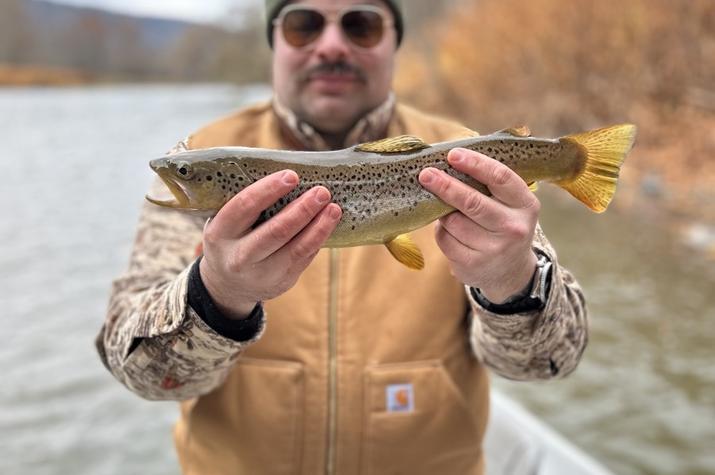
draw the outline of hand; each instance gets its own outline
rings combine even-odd
[[[426,168],[419,175],[420,182],[426,189],[457,210],[439,219],[436,229],[436,242],[449,261],[453,274],[465,284],[479,289],[485,297],[494,303],[501,303],[527,286],[535,270],[537,258],[532,249],[532,242],[541,204],[524,181],[513,171],[501,163],[482,154],[465,149],[452,149],[448,155],[448,162],[455,170],[465,173],[489,188],[492,196],[488,196],[435,168]]]
[[[268,176],[250,185],[231,199],[205,227],[203,237],[203,248],[204,256],[200,263],[200,274],[206,288],[219,309],[229,318],[246,318],[258,301],[275,298],[291,288],[336,227],[343,213],[338,205],[330,202],[331,198],[330,192],[322,186],[313,187],[289,204],[276,215],[255,228],[251,228],[263,210],[267,209],[297,186],[300,177],[293,171],[285,170]]]

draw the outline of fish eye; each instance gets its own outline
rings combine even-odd
[[[193,169],[189,163],[184,162],[180,162],[176,164],[176,173],[181,177],[187,179],[191,178],[193,175]]]

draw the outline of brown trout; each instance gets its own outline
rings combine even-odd
[[[214,214],[230,199],[247,186],[272,173],[290,168],[300,176],[300,183],[294,190],[262,213],[259,223],[270,218],[308,189],[317,185],[325,186],[332,194],[332,198],[343,210],[342,219],[324,247],[344,247],[384,243],[396,259],[411,268],[420,269],[424,264],[420,251],[405,234],[425,225],[455,210],[422,187],[417,180],[419,172],[428,166],[440,169],[488,195],[488,188],[449,166],[446,157],[451,149],[459,147],[477,151],[498,160],[513,170],[530,186],[542,181],[552,182],[564,189],[595,212],[604,212],[615,193],[620,168],[635,139],[636,127],[628,123],[553,139],[532,137],[527,127],[506,129],[486,136],[478,136],[430,145],[413,136],[401,136],[362,144],[342,150],[322,152],[300,152],[241,147],[208,148],[168,155],[150,162],[150,166],[159,176],[174,197],[168,201],[146,196],[154,204],[175,209]]]

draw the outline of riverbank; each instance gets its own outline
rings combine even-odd
[[[630,213],[639,215],[644,219],[659,221],[673,230],[684,244],[715,261],[715,116],[710,111],[695,107],[682,107],[668,120],[653,114],[638,114],[639,135],[632,153],[622,169],[621,180],[614,204]]]
[[[53,67],[36,65],[16,65],[0,64],[0,87],[4,87],[13,86],[17,87],[40,86],[73,86],[90,84],[96,81],[96,77],[94,75],[74,69]]]

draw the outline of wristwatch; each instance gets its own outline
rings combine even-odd
[[[553,262],[544,254],[535,250],[538,257],[535,271],[528,285],[520,292],[510,297],[504,302],[500,304],[496,304],[490,301],[476,288],[471,288],[472,295],[477,302],[488,311],[499,314],[509,314],[520,313],[542,309],[545,305],[551,282],[550,280]]]

